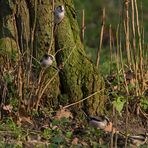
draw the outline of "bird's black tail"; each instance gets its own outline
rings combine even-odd
[[[90,120],[90,118],[88,114],[83,110],[82,111],[88,121]]]

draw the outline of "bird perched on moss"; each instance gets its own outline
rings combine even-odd
[[[54,22],[55,24],[59,24],[63,19],[65,15],[65,10],[63,5],[59,5],[61,6],[56,7],[54,13]]]
[[[102,116],[92,117],[88,116],[84,111],[84,113],[90,126],[100,129],[104,130],[108,125],[109,125],[110,121],[106,116]]]
[[[144,133],[146,134],[141,134],[133,136],[129,136],[128,139],[128,140],[131,145],[138,146],[145,144],[148,139],[148,133]]]
[[[46,53],[46,55],[45,53],[40,61],[41,66],[46,67],[46,68],[51,66],[53,62],[55,59],[53,55],[49,54]]]

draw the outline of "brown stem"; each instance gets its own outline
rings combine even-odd
[[[105,22],[105,7],[103,10],[102,23],[102,25],[100,35],[100,42],[98,50],[97,59],[96,64],[97,68],[99,66],[100,56],[101,51],[102,47],[103,34],[104,30]]]

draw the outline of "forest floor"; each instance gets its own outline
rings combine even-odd
[[[60,109],[55,115],[51,116],[41,114],[37,116],[32,117],[20,117],[16,122],[10,118],[7,118],[1,121],[0,128],[0,147],[23,147],[27,148],[36,147],[49,147],[53,148],[64,147],[88,147],[101,148],[109,147],[109,143],[111,142],[111,132],[108,132],[90,127],[82,114],[81,113],[82,117],[77,118],[73,117],[72,113],[68,110]],[[148,130],[148,120],[135,115],[130,114],[128,122],[128,133],[131,135],[135,135],[139,134],[144,133]],[[117,116],[117,123],[116,128],[114,124],[112,124],[116,129],[122,133],[126,134],[126,116],[124,113],[123,116]],[[121,139],[117,145],[122,148],[125,137],[121,137]],[[144,148],[148,148],[148,143],[140,147]],[[114,117],[110,117],[110,121],[113,122]]]
[[[62,107],[56,111],[40,106],[39,112],[34,112],[30,115],[24,115],[25,110],[19,113],[13,111],[12,106],[9,105],[3,106],[3,112],[4,116],[1,118],[0,125],[0,147],[16,147],[35,148],[33,147],[66,148],[70,147],[79,148],[87,147],[98,148],[107,148],[116,144],[117,144],[117,148],[125,148],[125,138],[131,136],[135,135],[148,133],[148,114],[147,110],[143,111],[137,98],[133,97],[132,94],[128,106],[128,114],[127,114],[125,101],[126,95],[125,89],[121,89],[123,84],[120,82],[120,91],[117,91],[118,88],[116,80],[113,81],[113,79],[108,77],[108,80],[106,84],[108,99],[106,106],[106,114],[109,119],[111,124],[108,125],[106,129],[102,130],[91,127],[88,123],[84,114],[83,110],[77,110],[77,115],[74,114],[72,108],[63,109]],[[145,144],[139,147],[148,148],[148,139]],[[127,141],[128,145],[131,145],[130,141]],[[113,131],[118,134],[112,135]],[[115,135],[117,135],[117,143],[116,141]],[[147,98],[147,92],[145,96]],[[74,105],[73,109],[76,107]],[[115,105],[113,108],[113,104]]]

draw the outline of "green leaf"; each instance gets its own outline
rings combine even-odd
[[[53,143],[49,145],[48,148],[57,148],[59,146]]]
[[[4,75],[4,79],[8,85],[9,84],[12,83],[14,79],[14,77],[8,73]]]
[[[148,99],[147,101],[146,97],[142,97],[140,100],[140,106],[146,111],[148,108]]]
[[[125,100],[124,101],[122,97],[118,97],[114,102],[113,100],[113,105],[120,114],[124,106]]]
[[[66,136],[67,138],[71,138],[72,137],[72,133],[73,132],[70,131],[66,132]]]
[[[51,138],[51,140],[53,143],[60,144],[65,142],[65,139],[62,137],[55,137]]]
[[[52,123],[53,126],[61,124],[60,123],[60,121],[58,120],[53,120]]]
[[[51,137],[52,131],[49,129],[44,129],[44,130],[43,134],[44,138],[49,139]]]

